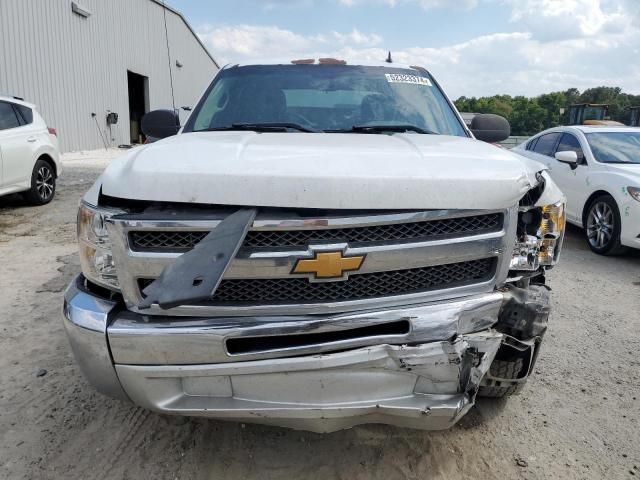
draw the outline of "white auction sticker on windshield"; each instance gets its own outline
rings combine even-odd
[[[414,84],[426,86],[432,86],[432,84],[428,78],[414,75],[404,74],[385,74],[388,83],[401,83]]]

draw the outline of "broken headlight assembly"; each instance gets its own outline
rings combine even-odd
[[[517,238],[511,262],[510,269],[520,271],[536,271],[542,266],[554,266],[558,261],[565,230],[566,219],[564,202],[559,202],[554,204],[528,208],[520,211],[518,217]]]
[[[106,226],[106,220],[116,212],[97,208],[82,202],[79,208],[77,222],[77,231],[81,266],[84,276],[90,281],[110,289],[117,289],[119,286],[108,233]]]

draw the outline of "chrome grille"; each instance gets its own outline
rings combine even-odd
[[[243,246],[229,266],[213,299],[201,305],[183,305],[165,311],[156,305],[143,311],[147,315],[208,316],[230,316],[330,314],[442,300],[492,291],[506,276],[515,237],[517,210],[516,206],[509,209],[483,210],[432,210],[382,213],[364,211],[353,216],[349,213],[311,216],[306,212],[291,211],[263,212],[256,218]],[[143,299],[141,291],[150,279],[156,278],[183,253],[191,248],[219,224],[222,215],[213,210],[208,212],[193,211],[181,217],[170,215],[112,217],[108,227],[122,293],[127,307],[136,312]],[[346,256],[362,255],[367,257],[358,272],[350,272],[347,280],[318,282],[291,273],[299,260],[313,258],[316,253],[323,250],[340,251]]]
[[[476,260],[412,269],[388,271],[351,275],[347,281],[320,283],[311,283],[305,278],[243,279],[223,279],[210,302],[216,305],[269,304],[280,304],[348,301],[409,294],[472,284],[487,280],[494,275],[496,262],[494,257]],[[140,279],[139,284],[141,290],[154,280]]]
[[[314,243],[333,243],[342,242],[357,245],[370,243],[401,242],[470,235],[497,231],[502,228],[503,216],[500,212],[480,215],[417,222],[386,224],[358,227],[308,230],[253,230],[248,232],[243,247],[248,248],[302,247]],[[133,251],[159,251],[182,252],[190,250],[210,232],[208,231],[170,231],[157,230],[153,231],[130,231],[130,245]]]

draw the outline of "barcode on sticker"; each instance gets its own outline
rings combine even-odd
[[[432,86],[432,85],[429,79],[424,77],[414,75],[404,74],[390,74],[385,74],[388,83],[404,83],[421,85],[428,86]]]

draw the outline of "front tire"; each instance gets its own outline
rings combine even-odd
[[[593,200],[589,205],[585,215],[585,234],[587,242],[592,251],[601,255],[618,255],[624,253],[626,249],[621,243],[620,239],[621,231],[621,216],[617,205],[614,199],[609,195],[601,195]]]
[[[48,203],[55,197],[56,181],[55,172],[51,164],[43,160],[38,160],[34,167],[31,178],[31,187],[25,194],[25,196],[29,202],[35,205],[43,205]]]
[[[488,380],[486,385],[480,387],[478,391],[478,397],[500,398],[509,396],[519,394],[524,386],[523,380],[516,382],[515,380],[522,378],[522,371],[524,367],[524,362],[523,358],[516,358],[512,360],[501,360],[495,359],[490,367],[489,373],[494,377],[502,379],[513,379],[513,382]]]

